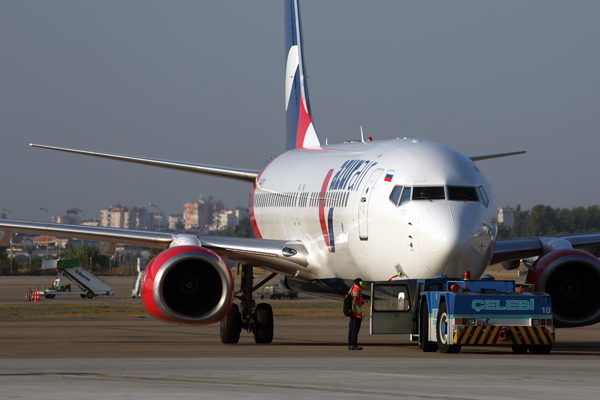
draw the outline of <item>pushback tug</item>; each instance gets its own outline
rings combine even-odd
[[[376,320],[386,314],[404,311],[405,318],[395,318],[396,323],[408,324],[408,316],[412,314],[412,326],[411,341],[418,341],[421,349],[426,352],[458,353],[462,346],[511,346],[514,353],[523,354],[528,351],[533,354],[549,354],[555,341],[551,296],[545,293],[533,293],[528,285],[517,284],[511,280],[495,280],[491,275],[485,275],[478,280],[471,280],[468,270],[462,280],[452,279],[440,274],[433,279],[418,279],[412,306],[406,292],[396,290],[398,285],[376,285],[372,292],[374,296],[371,305],[371,333],[384,333],[386,323]],[[394,304],[390,304],[390,299],[394,299]]]

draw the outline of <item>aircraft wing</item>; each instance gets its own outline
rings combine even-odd
[[[544,254],[544,243],[556,239],[563,239],[569,242],[573,248],[586,251],[597,256],[600,255],[600,233],[590,233],[588,234],[577,234],[548,237],[539,237],[512,239],[505,239],[497,240],[493,256],[490,264],[496,264],[538,256]]]
[[[168,160],[149,158],[111,153],[107,153],[83,150],[65,148],[34,144],[29,145],[34,147],[66,152],[96,157],[122,161],[152,166],[213,176],[248,182],[254,182],[260,171],[254,170],[215,166],[174,161]]]
[[[112,245],[125,244],[166,249],[174,242],[178,244],[190,243],[190,239],[197,244],[214,251],[225,259],[269,270],[281,274],[309,280],[317,278],[307,271],[308,264],[307,260],[308,252],[305,246],[299,241],[273,240],[216,236],[200,236],[189,234],[181,234],[170,232],[162,232],[101,227],[36,222],[0,219],[0,246],[9,245],[12,232],[26,233],[98,241]]]
[[[470,156],[469,158],[473,161],[478,161],[490,159],[498,158],[516,155],[523,154],[527,153],[525,152],[527,151],[515,151],[517,152],[502,153],[490,154],[486,155]]]

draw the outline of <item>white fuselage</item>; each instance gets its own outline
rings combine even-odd
[[[395,140],[325,146],[320,150],[293,150],[285,153],[270,162],[259,175],[251,200],[251,215],[257,237],[302,241],[309,251],[309,270],[316,279],[352,279],[359,276],[368,281],[383,281],[406,278],[430,278],[440,274],[457,277],[467,270],[477,278],[487,266],[492,255],[496,233],[495,206],[489,182],[470,159],[454,150],[432,142],[405,138]],[[411,194],[402,205],[392,193],[396,185],[411,189]],[[453,200],[462,189],[478,195],[474,198]],[[427,199],[425,193],[436,193],[437,197]]]

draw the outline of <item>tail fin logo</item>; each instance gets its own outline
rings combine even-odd
[[[288,110],[292,89],[294,82],[295,77],[299,67],[298,48],[297,44],[290,47],[287,58],[286,67],[285,93],[285,101],[286,99],[285,107],[286,113]]]
[[[294,0],[289,0],[286,5],[286,58],[285,95],[286,127],[286,150],[297,148],[320,148],[320,142],[313,125],[310,110],[303,57],[302,37],[298,1]]]

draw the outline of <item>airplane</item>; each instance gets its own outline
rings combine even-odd
[[[242,329],[254,334],[255,343],[272,343],[274,329],[272,308],[266,303],[256,304],[251,294],[277,274],[288,289],[341,300],[358,276],[368,283],[392,283],[406,286],[407,293],[415,293],[414,280],[442,275],[457,277],[469,271],[473,278],[480,277],[489,265],[498,264],[509,270],[516,269],[523,258],[538,257],[526,275],[526,282],[535,286],[535,290],[550,293],[553,299],[554,323],[557,327],[584,326],[600,322],[600,233],[502,240],[497,240],[496,204],[490,183],[475,162],[526,153],[524,151],[468,156],[448,147],[419,138],[401,137],[383,140],[362,137],[337,144],[323,144],[312,121],[304,59],[299,5],[297,0],[285,0],[285,75],[286,151],[258,170],[233,168],[35,144],[29,144],[35,147],[195,173],[240,181],[252,184],[249,208],[251,224],[256,238],[243,238],[146,231],[10,220],[0,220],[0,245],[7,245],[13,231],[100,241],[102,254],[114,254],[118,243],[165,249],[148,264],[142,279],[141,299],[145,309],[152,316],[167,322],[202,325],[220,322],[222,343],[238,343]],[[230,260],[241,266],[241,285],[236,292],[229,264]],[[254,267],[271,271],[270,275],[256,284],[253,274]]]

